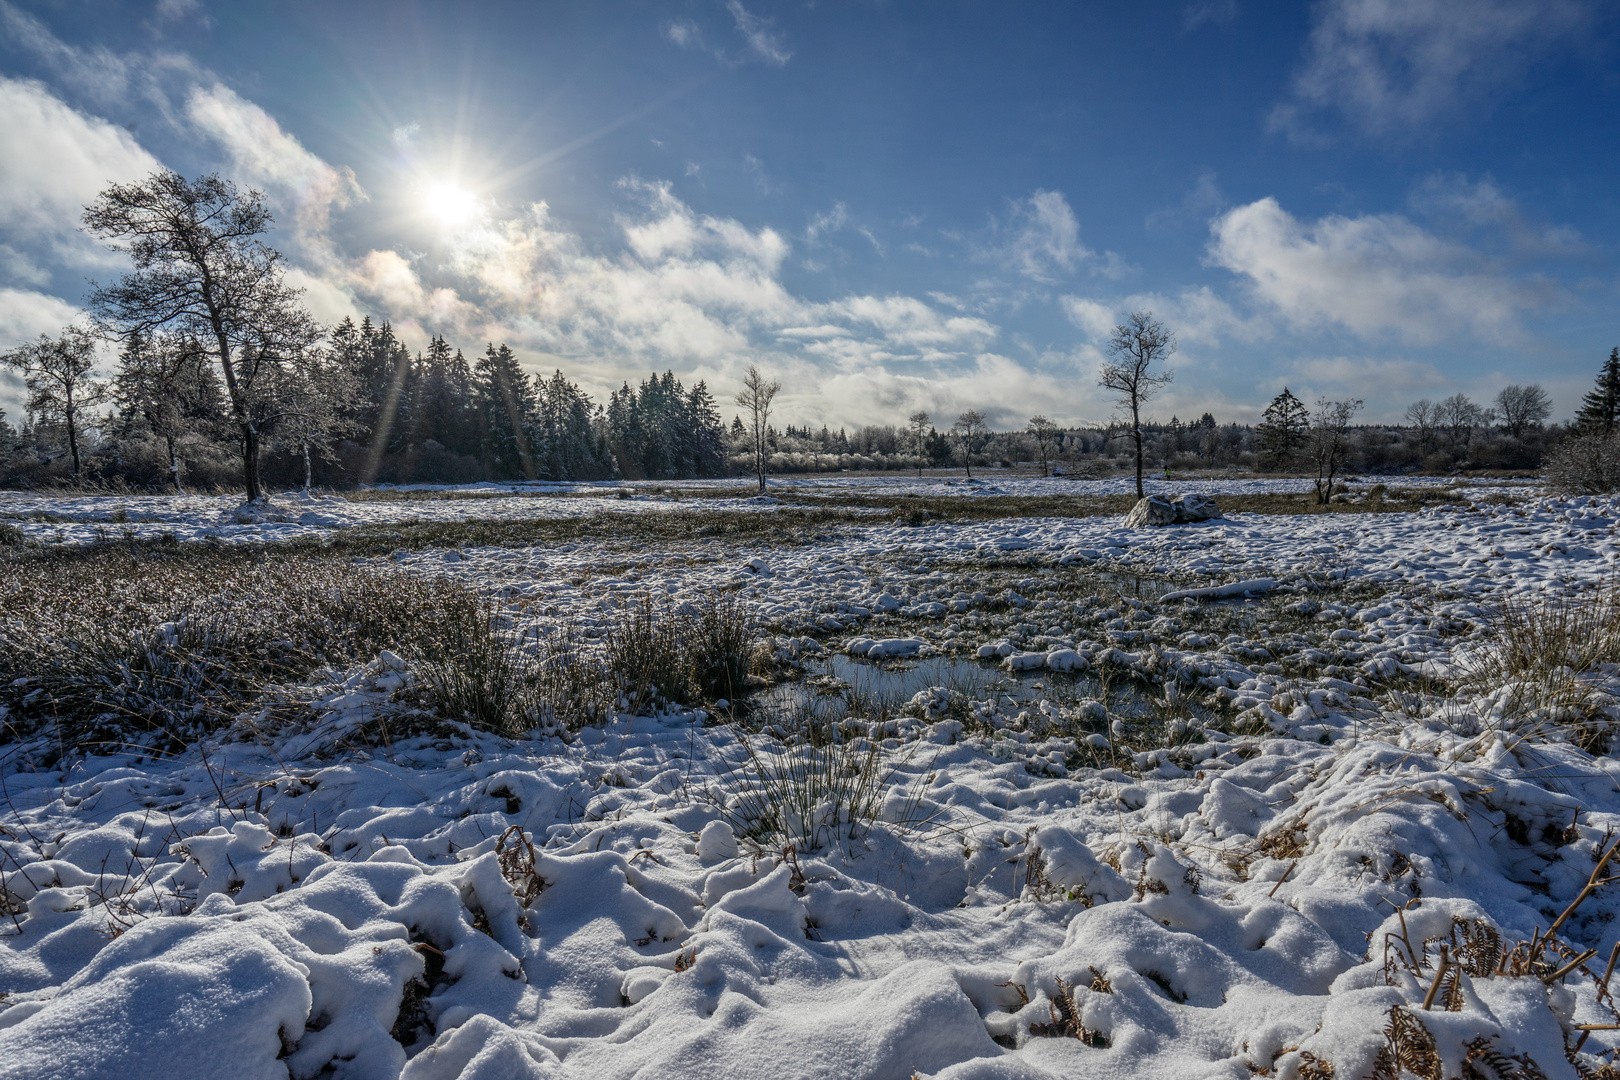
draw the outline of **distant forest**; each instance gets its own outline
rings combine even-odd
[[[562,373],[531,377],[506,345],[490,344],[472,360],[438,336],[414,356],[388,325],[345,320],[329,333],[324,348],[326,414],[318,432],[267,427],[264,479],[279,488],[307,482],[339,489],[374,483],[695,478],[748,474],[750,449],[740,417],[727,422],[703,381],[687,388],[669,371],[613,391],[605,403],[594,402]],[[73,483],[77,460],[80,484],[154,490],[230,488],[237,484],[240,452],[216,369],[202,357],[152,356],[185,344],[128,340],[111,379],[82,383],[77,430],[70,431],[48,394],[34,394],[19,425],[0,414],[0,484],[33,487]],[[1060,428],[1036,416],[1026,429],[970,432],[954,417],[935,424],[919,412],[900,424],[847,429],[790,424],[768,427],[769,469],[775,473],[981,467],[1033,462],[1078,477],[1113,475],[1128,465],[1129,449],[1120,429],[1101,426]],[[1414,403],[1402,425],[1360,425],[1347,431],[1347,472],[1392,473],[1536,468],[1566,428],[1545,424],[1551,408],[1539,387],[1507,387],[1490,406],[1460,396]],[[1145,458],[1156,469],[1179,471],[1222,469],[1284,473],[1307,470],[1311,410],[1285,389],[1258,424],[1221,423],[1208,411],[1194,419],[1147,420],[1143,426]],[[1593,394],[1620,400],[1620,367],[1612,356]],[[114,406],[109,414],[81,411],[93,404]]]
[[[317,441],[285,431],[268,443],[263,465],[268,482],[283,487],[304,483],[341,488],[374,483],[708,477],[728,474],[729,444],[715,401],[702,381],[688,389],[669,371],[614,391],[602,407],[559,372],[532,378],[507,346],[491,344],[471,362],[439,336],[414,357],[387,324],[375,325],[367,318],[357,325],[347,318],[329,334],[325,364],[337,374],[324,385],[338,399]],[[241,464],[224,391],[212,364],[150,360],[151,345],[136,338],[124,348],[115,377],[86,391],[117,407],[112,415],[79,425],[86,482],[173,489],[177,473],[182,486],[233,487]],[[49,409],[37,409],[14,428],[0,412],[0,454],[7,486],[33,486],[72,478],[67,425]]]

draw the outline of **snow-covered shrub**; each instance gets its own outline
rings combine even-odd
[[[1571,435],[1564,439],[1547,457],[1544,464],[1544,478],[1551,491],[1572,494],[1601,494],[1620,490],[1620,435],[1593,431]]]

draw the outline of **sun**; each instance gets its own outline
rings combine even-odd
[[[419,196],[421,208],[424,214],[446,228],[457,228],[471,223],[479,215],[480,201],[476,194],[454,183],[441,182],[424,185]]]

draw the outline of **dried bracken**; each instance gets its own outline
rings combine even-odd
[[[527,908],[545,887],[545,883],[538,873],[536,867],[536,853],[532,843],[523,832],[520,826],[513,825],[508,827],[499,837],[495,850],[502,875],[513,891],[514,896],[521,907]]]

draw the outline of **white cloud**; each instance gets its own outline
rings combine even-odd
[[[1492,96],[1553,47],[1568,40],[1589,22],[1595,5],[1586,0],[1384,0],[1327,0],[1317,6],[1306,62],[1294,81],[1292,100],[1273,111],[1272,127],[1308,137],[1315,112],[1333,110],[1366,135],[1411,131]]]
[[[1183,7],[1183,28],[1189,32],[1205,25],[1222,25],[1230,23],[1236,18],[1238,11],[1236,0],[1195,0]]]
[[[836,415],[852,422],[890,420],[871,395],[880,389],[891,398],[901,386],[918,400],[964,408],[973,402],[1022,400],[1026,378],[1011,360],[985,361],[986,349],[1000,334],[992,322],[906,295],[852,296],[816,303],[792,294],[779,279],[790,247],[776,230],[695,213],[664,184],[631,179],[619,185],[636,206],[621,216],[618,250],[590,251],[578,236],[554,224],[544,203],[486,221],[458,236],[458,248],[444,264],[378,250],[314,277],[294,277],[327,320],[361,309],[391,320],[403,331],[438,332],[460,341],[505,340],[536,367],[561,366],[597,395],[651,368],[672,367],[685,378],[707,378],[720,396],[751,361],[769,367],[791,385],[783,399],[784,416]]]
[[[306,149],[259,106],[240,97],[229,88],[217,83],[193,88],[186,101],[186,116],[196,129],[215,141],[228,156],[232,177],[247,184],[264,187],[291,211],[305,255],[323,258],[330,213],[366,197],[349,168],[335,168]]]
[[[1517,337],[1520,317],[1548,301],[1546,286],[1511,278],[1473,249],[1437,237],[1398,215],[1328,216],[1313,223],[1300,222],[1269,197],[1227,212],[1211,224],[1210,261],[1247,278],[1256,297],[1297,327],[1341,327],[1366,339],[1392,334],[1409,343],[1430,344],[1465,330],[1484,340]]]
[[[1133,294],[1120,303],[1121,310],[1131,311],[1146,310],[1151,312],[1173,332],[1181,344],[1201,344],[1214,347],[1228,340],[1252,342],[1270,334],[1269,321],[1261,317],[1245,318],[1207,286],[1184,288],[1174,294],[1151,293]]]
[[[1270,331],[1264,319],[1243,317],[1207,286],[1183,288],[1174,295],[1155,292],[1132,294],[1112,304],[1076,296],[1060,296],[1059,303],[1066,317],[1095,343],[1107,340],[1121,321],[1122,312],[1148,310],[1171,331],[1180,343],[1216,346],[1226,340],[1253,341],[1265,336]]]
[[[5,0],[0,0],[0,38],[15,48],[31,53],[65,84],[102,106],[126,106],[134,96],[151,100],[167,117],[168,104],[163,85],[171,78],[197,79],[199,70],[193,59],[183,54],[165,51],[119,54],[99,45],[84,48],[67,44],[56,37],[41,21]]]
[[[57,297],[32,290],[0,287],[0,352],[37,338],[41,334],[55,335],[68,325],[80,321],[84,314],[81,309]],[[0,408],[14,423],[20,417],[26,397],[22,380],[10,369],[0,366]]]
[[[12,46],[31,52],[65,80],[102,103],[115,101],[129,93],[132,77],[131,65],[128,60],[101,46],[86,50],[68,45],[56,38],[43,23],[5,0],[0,0],[0,32]]]
[[[696,23],[689,19],[677,19],[665,25],[663,29],[664,34],[667,39],[678,46],[685,48],[693,48],[704,49],[704,44],[701,32]]]
[[[1043,189],[1035,192],[1029,199],[1013,201],[1010,218],[1005,225],[992,222],[993,246],[985,254],[1026,278],[1041,283],[1049,283],[1070,275],[1083,266],[1093,274],[1113,278],[1127,276],[1133,270],[1114,252],[1096,253],[1081,242],[1079,221],[1062,193]]]
[[[844,203],[838,201],[830,211],[814,215],[805,232],[805,239],[814,244],[828,233],[841,230],[848,221],[847,209]]]
[[[47,285],[51,275],[27,253],[8,244],[0,243],[0,279],[31,285]]]
[[[153,12],[161,22],[179,21],[193,18],[206,25],[209,20],[205,13],[201,0],[158,0]]]
[[[38,82],[0,77],[0,227],[11,242],[46,247],[55,261],[77,266],[108,266],[111,255],[77,231],[83,207],[110,183],[136,181],[161,167],[124,129],[70,108]]]
[[[1501,237],[1515,254],[1533,258],[1578,255],[1586,249],[1576,229],[1530,222],[1515,201],[1506,195],[1489,175],[1472,182],[1463,174],[1436,172],[1426,177],[1415,186],[1407,201],[1413,210],[1441,224],[1467,231],[1482,230]]]
[[[1088,335],[1094,341],[1107,340],[1119,320],[1113,307],[1095,300],[1074,296],[1060,297],[1060,306],[1069,320]]]
[[[771,28],[771,22],[748,12],[738,0],[728,0],[727,9],[732,15],[738,31],[744,38],[752,55],[758,59],[777,66],[784,66],[793,54],[786,49],[783,36]]]
[[[55,334],[68,325],[80,320],[84,313],[80,308],[57,297],[36,291],[11,288],[0,288],[0,349],[6,349],[36,338],[41,334]]]
[[[1006,248],[1008,258],[1019,273],[1036,280],[1047,280],[1058,271],[1072,273],[1078,262],[1093,255],[1080,241],[1078,220],[1061,192],[1038,190],[1028,199],[1015,204],[1013,226],[1016,231]]]

